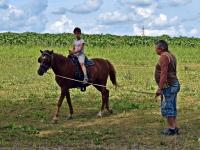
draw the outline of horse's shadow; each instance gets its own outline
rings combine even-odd
[[[73,117],[69,119],[69,115],[68,117],[67,113],[63,113],[60,117],[57,123],[61,124],[64,123],[82,122],[88,122],[97,120],[106,119],[112,116],[114,116],[118,114],[115,112],[111,114],[111,113],[105,110],[104,112],[103,110],[103,113],[101,117],[96,115],[98,114],[98,111],[94,108],[92,109],[85,109],[74,113]],[[54,124],[56,122],[50,122]],[[49,119],[51,120],[51,116]]]

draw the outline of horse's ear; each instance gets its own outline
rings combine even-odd
[[[41,53],[44,53],[42,52],[44,51],[40,50]]]

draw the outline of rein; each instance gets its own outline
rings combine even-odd
[[[80,82],[81,83],[85,83],[83,81],[74,79],[72,78],[65,77],[60,75],[55,75],[58,77],[66,79],[73,81]],[[86,84],[97,86],[101,87],[105,87],[106,89],[106,86],[98,84],[94,84],[94,83],[87,82]]]
[[[74,79],[72,78],[67,77],[59,75],[55,75],[58,77],[69,80],[81,83],[85,83],[83,81]],[[87,82],[86,84],[97,86],[106,88],[106,86],[98,84],[94,84],[94,83]],[[52,69],[53,59],[53,54],[51,55],[47,54],[50,56],[51,56],[51,66],[50,66]]]
[[[140,91],[136,90],[131,90],[131,92],[143,94],[154,95],[156,94],[152,92],[150,92]],[[63,77],[65,76],[55,75],[58,77],[73,81],[80,82],[81,83],[85,83],[83,81],[74,79],[73,78]],[[101,87],[106,87],[104,88],[108,87],[103,85],[98,84],[90,83],[88,81],[87,85],[88,84]]]
[[[55,75],[58,77],[68,80],[75,81],[75,82],[84,83],[84,81],[73,79],[75,78],[71,78],[59,75]],[[131,92],[139,93],[142,94],[146,94],[155,95],[155,93],[151,92],[140,91],[136,90],[131,90]],[[102,85],[88,82],[85,84],[94,85],[92,86],[97,86],[106,88],[107,86]],[[51,55],[47,53],[44,54],[48,54],[46,55],[51,56],[51,64],[50,68],[52,68],[53,62],[53,54]]]

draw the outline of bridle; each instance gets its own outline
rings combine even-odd
[[[54,53],[50,54],[46,52],[43,52],[42,55],[46,55],[50,57],[50,65],[44,64],[46,63],[41,63],[40,66],[46,70],[50,69],[51,67],[52,69],[53,59],[53,54]]]

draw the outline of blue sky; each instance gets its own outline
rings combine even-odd
[[[142,27],[144,26],[145,30],[144,31],[145,35],[155,36],[160,35],[167,34],[171,36],[179,36],[200,37],[200,11],[198,7],[200,6],[200,1],[196,0],[0,0],[0,32],[12,31],[15,32],[27,32],[25,31],[33,32],[46,33],[44,32],[55,33],[72,32],[74,27],[78,26],[81,27],[83,32],[89,34],[102,34],[131,35],[142,35]]]

